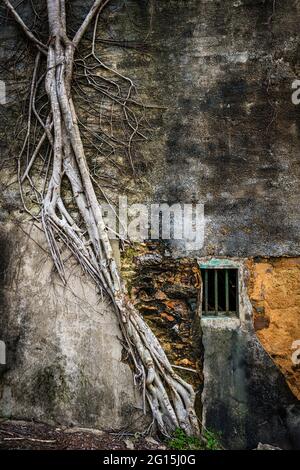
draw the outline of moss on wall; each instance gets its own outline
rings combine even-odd
[[[136,306],[158,338],[172,364],[179,367],[175,370],[196,388],[199,393],[202,388],[202,350],[200,324],[198,314],[198,299],[200,276],[198,265],[193,258],[174,259],[169,256],[165,246],[160,243],[150,242],[152,243],[136,244],[130,247],[122,255],[122,271],[128,287],[131,298]],[[194,369],[197,373],[186,370],[187,369]]]

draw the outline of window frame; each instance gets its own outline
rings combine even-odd
[[[240,280],[239,266],[226,260],[214,260],[207,263],[200,263],[200,269],[202,281],[202,292],[201,313],[203,317],[220,317],[239,318],[240,314],[239,304],[240,294],[239,282]],[[236,274],[236,290],[235,294],[236,298],[236,310],[231,312],[229,299],[230,291],[228,270],[234,270]],[[225,310],[220,310],[215,306],[219,306],[219,293],[218,272],[220,271],[225,271]],[[214,297],[215,310],[208,310],[208,270],[214,270],[214,285],[213,289]],[[204,276],[202,275],[204,270]]]

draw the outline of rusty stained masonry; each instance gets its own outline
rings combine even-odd
[[[294,258],[265,258],[249,261],[248,266],[251,273],[251,279],[249,285],[249,295],[253,306],[254,320],[254,325],[258,338],[263,346],[283,373],[290,388],[296,397],[300,400],[300,364],[295,364],[292,359],[293,351],[292,346],[294,342],[300,340],[300,257]]]

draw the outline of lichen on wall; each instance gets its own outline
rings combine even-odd
[[[249,266],[251,273],[251,280],[249,288],[249,294],[254,310],[254,326],[258,337],[263,346],[278,366],[284,375],[290,388],[297,398],[300,399],[300,365],[294,364],[292,360],[293,351],[292,346],[295,341],[300,340],[300,258],[296,258],[260,259],[249,262]]]

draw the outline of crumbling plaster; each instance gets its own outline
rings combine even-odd
[[[205,258],[198,261],[201,266],[209,264],[219,267],[231,265],[236,267],[239,271],[239,318],[201,317],[201,323],[203,350],[203,391],[202,396],[203,414],[202,418],[205,426],[223,435],[224,441],[227,446],[234,449],[255,448],[258,442],[272,443],[283,448],[300,448],[300,435],[299,431],[300,413],[300,407],[299,403],[290,390],[283,375],[257,337],[255,333],[253,321],[253,307],[250,300],[248,288],[251,275],[248,259],[232,259],[228,260]]]

